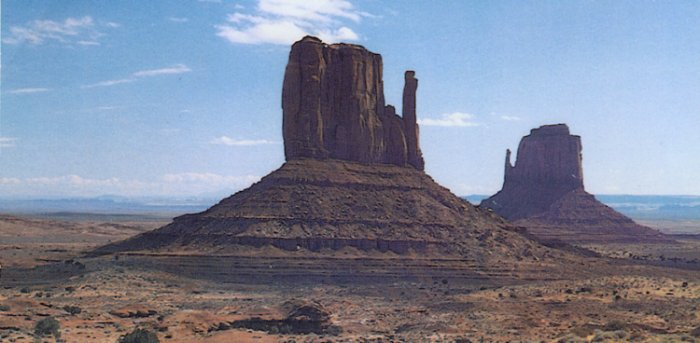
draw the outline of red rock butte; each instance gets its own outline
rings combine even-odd
[[[504,180],[502,190],[482,202],[480,207],[489,208],[519,226],[524,227],[531,233],[544,240],[559,240],[572,243],[617,242],[660,242],[669,240],[662,234],[650,228],[642,226],[595,199],[595,197],[585,191],[583,179],[581,137],[571,134],[566,124],[544,125],[531,130],[530,134],[522,138],[519,145],[515,167],[510,162],[510,149],[506,153]]]
[[[476,280],[505,277],[532,271],[525,263],[539,269],[552,253],[550,249],[523,235],[500,217],[475,207],[436,183],[423,170],[416,120],[416,96],[417,82],[413,71],[406,72],[403,102],[403,117],[396,115],[393,107],[384,103],[381,56],[357,45],[341,44],[326,45],[316,38],[306,37],[293,45],[285,72],[282,100],[286,162],[257,183],[221,201],[204,212],[180,216],[164,227],[98,249],[95,253],[134,251],[165,254],[176,252],[180,254],[255,256],[237,264],[239,272],[270,254],[296,260],[308,254],[334,254],[335,250],[353,255],[390,257],[389,252],[428,259],[451,256],[436,270],[427,268],[435,262],[422,262],[393,271],[392,275],[407,275],[413,273],[440,273]],[[308,262],[316,270],[337,274],[340,259],[334,257],[332,267],[319,267],[318,255]],[[255,275],[274,272],[265,267],[250,267]],[[358,269],[352,269],[351,278],[356,278]],[[354,268],[358,268],[356,262],[348,261]]]
[[[287,161],[303,158],[335,159],[365,163],[382,163],[402,166],[411,165],[420,171],[425,168],[418,140],[418,126],[416,122],[416,98],[417,80],[413,71],[406,71],[403,98],[403,118],[397,115],[394,106],[385,104],[383,86],[381,55],[373,53],[358,45],[344,44],[325,45],[317,38],[308,36],[293,44],[285,72],[282,95],[283,121],[283,134]]]

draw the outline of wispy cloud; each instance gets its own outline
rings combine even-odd
[[[99,106],[95,108],[100,111],[109,111],[114,110],[120,108],[119,106]]]
[[[76,42],[77,44],[85,46],[99,46],[100,44],[100,43],[96,41],[91,41],[81,40]]]
[[[179,74],[189,72],[192,70],[183,64],[176,64],[176,65],[169,67],[157,69],[154,69],[138,71],[132,74],[133,77],[147,77],[160,75],[175,74]]]
[[[275,144],[279,143],[275,141],[266,140],[262,139],[263,140],[256,140],[238,139],[232,138],[225,136],[221,136],[210,141],[211,144],[223,145],[232,146],[251,146],[260,145]]]
[[[185,17],[169,17],[168,20],[169,20],[176,23],[185,23],[189,21],[189,19]]]
[[[73,174],[58,176],[49,176],[25,178],[11,177],[0,177],[0,194],[12,196],[97,196],[107,194],[112,194],[126,196],[160,196],[193,195],[242,189],[259,180],[260,176],[252,175],[224,175],[208,172],[187,172],[183,173],[168,173],[154,179],[147,180],[124,179],[115,177],[101,178],[92,178]]]
[[[94,84],[86,85],[85,85],[80,88],[86,88],[103,87],[116,85],[120,84],[129,83],[134,81],[136,80],[131,78],[127,78],[125,79],[118,79],[102,81]]]
[[[474,115],[468,113],[458,112],[443,114],[441,117],[436,119],[432,118],[426,118],[418,119],[418,124],[424,126],[431,126],[454,127],[468,127],[479,126],[480,124],[473,121],[475,117]]]
[[[327,42],[350,41],[358,41],[359,35],[343,23],[347,22],[359,23],[363,17],[371,17],[370,14],[355,9],[351,2],[344,0],[326,0],[308,1],[286,0],[259,0],[254,14],[247,14],[238,12],[228,15],[227,24],[217,26],[217,35],[232,43],[241,44],[290,44],[306,35],[315,35]]]
[[[517,116],[513,116],[503,115],[499,117],[501,118],[500,119],[507,121],[520,121],[521,119],[521,118]]]
[[[109,80],[99,82],[92,84],[82,86],[81,88],[86,88],[103,87],[110,86],[127,83],[130,83],[142,78],[157,76],[161,75],[178,74],[184,73],[191,72],[190,68],[183,64],[177,64],[172,66],[163,68],[143,70],[132,73],[129,77],[125,78]]]
[[[0,136],[0,148],[3,148],[14,147],[17,140],[17,138],[11,137],[4,137]]]
[[[20,88],[18,89],[14,89],[9,91],[10,94],[29,94],[47,92],[51,90],[52,89],[46,88]]]
[[[20,26],[10,26],[9,33],[2,38],[2,42],[6,44],[21,44],[25,43],[35,45],[40,45],[52,41],[67,44],[92,45],[99,45],[97,39],[105,35],[97,29],[100,26],[109,28],[113,28],[112,23],[107,23],[103,25],[98,25],[92,17],[88,16],[80,18],[74,18],[70,17],[62,21],[44,20],[34,20]]]

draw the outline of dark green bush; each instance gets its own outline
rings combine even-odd
[[[151,331],[142,328],[138,328],[131,332],[121,337],[118,342],[121,343],[158,343],[160,342],[155,333]]]
[[[57,338],[60,337],[60,324],[55,318],[51,317],[47,317],[42,319],[36,323],[34,331],[35,335],[41,336],[52,335]]]
[[[67,305],[63,307],[63,310],[71,314],[72,315],[80,314],[82,311],[83,310],[79,307],[77,306],[73,306]]]

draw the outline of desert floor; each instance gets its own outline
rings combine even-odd
[[[0,342],[35,342],[34,327],[37,321],[50,316],[59,320],[62,342],[114,342],[138,326],[154,331],[162,342],[527,342],[600,342],[605,341],[700,342],[700,240],[685,238],[671,245],[595,245],[588,248],[606,256],[603,268],[599,258],[570,268],[601,269],[601,273],[579,278],[562,278],[542,274],[542,280],[526,280],[499,285],[456,281],[446,278],[429,278],[375,282],[306,282],[298,280],[287,282],[222,282],[190,273],[183,274],[142,267],[125,257],[106,256],[93,258],[82,257],[83,251],[163,225],[158,219],[129,218],[101,221],[93,219],[58,220],[0,215],[0,259],[3,269],[0,281]],[[310,329],[283,326],[290,310],[301,306],[316,309],[329,316]],[[44,337],[38,341],[54,342],[54,337]]]

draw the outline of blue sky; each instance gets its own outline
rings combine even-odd
[[[459,195],[495,193],[502,184],[505,148],[516,149],[520,138],[539,125],[564,122],[583,139],[585,187],[595,194],[700,194],[700,3],[693,1],[340,1],[297,2],[289,0],[232,1],[49,1],[2,0],[2,37],[0,137],[0,196],[23,197],[90,196],[109,194],[132,196],[171,196],[222,195],[243,188],[284,163],[281,129],[281,85],[290,43],[310,33],[330,42],[343,41],[361,44],[384,57],[385,92],[388,103],[400,106],[404,69],[414,69],[418,78],[418,115],[421,121],[421,143],[429,175]]]

